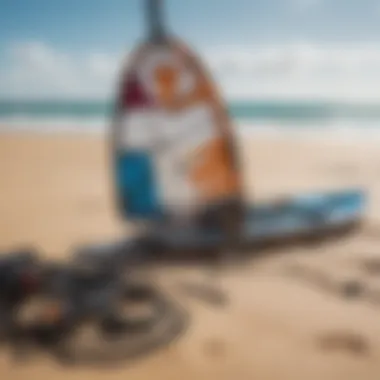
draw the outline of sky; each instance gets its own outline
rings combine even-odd
[[[380,97],[380,2],[376,0],[166,0],[166,17],[171,29],[201,54],[207,67],[211,69],[226,97],[235,99],[266,98],[345,98],[373,101]],[[0,0],[0,97],[4,99],[23,98],[84,98],[107,99],[112,95],[122,61],[145,34],[143,0]]]

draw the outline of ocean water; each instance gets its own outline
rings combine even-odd
[[[258,101],[232,102],[228,103],[229,111],[239,129],[245,131],[274,133],[288,131],[309,132],[313,131],[350,132],[356,135],[380,135],[380,104],[351,104],[335,102]],[[0,101],[0,131],[17,131],[21,130],[52,133],[61,131],[80,132],[101,132],[105,131],[110,122],[114,106],[111,102],[93,101]]]

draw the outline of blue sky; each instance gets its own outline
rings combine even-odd
[[[380,39],[380,5],[377,0],[195,0],[166,0],[168,18],[173,29],[195,44],[203,44],[240,43],[250,41],[280,41],[297,38],[310,39],[317,41],[362,41]],[[88,49],[118,50],[125,44],[129,45],[141,35],[144,29],[142,8],[143,0],[0,0],[0,43],[3,48],[9,42],[29,39],[42,40],[59,48],[71,50]]]
[[[380,3],[376,0],[166,0],[167,16],[171,28],[194,47],[201,50],[206,60],[214,69],[225,91],[234,96],[239,96],[239,89],[249,81],[250,86],[270,94],[289,96],[285,88],[298,87],[297,94],[303,94],[301,87],[305,89],[318,85],[321,79],[315,80],[316,73],[327,72],[331,80],[334,70],[341,73],[343,69],[350,68],[348,75],[355,77],[356,86],[364,81],[360,76],[365,66],[374,70],[380,59]],[[144,33],[143,0],[0,0],[0,96],[49,96],[53,94],[107,96],[122,54],[128,51]],[[363,57],[364,67],[358,64],[358,57]],[[342,77],[339,85],[346,83],[348,79]],[[250,96],[246,87],[241,95]],[[320,87],[316,93],[321,93],[327,89]]]

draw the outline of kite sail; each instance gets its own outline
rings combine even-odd
[[[239,204],[241,197],[241,177],[234,145],[231,121],[226,107],[211,77],[195,54],[181,41],[169,35],[163,22],[161,1],[155,0],[147,0],[149,35],[147,40],[137,47],[122,74],[113,128],[113,146],[116,188],[121,213],[126,219],[157,220],[168,217],[181,218],[191,218],[201,214],[204,210],[216,205]]]

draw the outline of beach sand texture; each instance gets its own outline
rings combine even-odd
[[[83,379],[131,380],[150,379],[175,380],[198,379],[254,379],[311,380],[315,379],[376,380],[380,378],[380,282],[369,268],[369,260],[380,261],[380,151],[375,141],[333,141],[329,137],[316,139],[290,139],[286,137],[245,137],[241,140],[245,170],[247,197],[264,199],[295,194],[302,191],[338,189],[349,186],[361,186],[368,189],[370,198],[365,225],[361,230],[345,238],[310,247],[286,247],[251,260],[243,269],[226,270],[221,276],[221,285],[231,301],[225,308],[213,308],[190,297],[181,299],[191,318],[191,324],[185,335],[168,347],[161,349],[138,361],[103,370],[91,368],[67,369],[43,357],[19,365],[12,363],[6,350],[0,353],[0,377],[9,380],[48,378],[52,380]],[[0,138],[0,251],[29,244],[41,250],[46,257],[65,258],[76,245],[112,240],[130,229],[118,219],[113,203],[106,141],[100,136],[3,134]],[[341,295],[342,285],[351,280],[361,284],[366,290],[359,298],[347,299]],[[165,280],[173,284],[187,269],[170,269]]]

